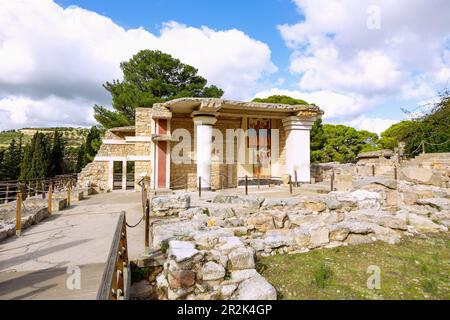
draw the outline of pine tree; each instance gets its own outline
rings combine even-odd
[[[62,134],[57,131],[54,132],[51,154],[50,165],[50,173],[49,171],[50,176],[54,176],[63,174],[64,170],[64,149],[65,145],[63,140],[62,138]]]
[[[123,72],[123,80],[114,80],[105,84],[104,87],[112,96],[112,106],[114,110],[111,110],[102,106],[94,105],[95,119],[106,128],[121,126],[132,125],[135,120],[135,109],[138,107],[152,107],[154,103],[162,102],[178,98],[187,97],[213,97],[220,98],[224,92],[216,86],[207,86],[207,80],[197,74],[198,70],[191,66],[183,63],[179,60],[171,56],[160,51],[142,50],[135,55],[128,61],[122,62],[120,66]]]

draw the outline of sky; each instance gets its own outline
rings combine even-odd
[[[401,108],[411,110],[434,101],[440,92],[450,86],[450,0],[191,0],[0,0],[0,130],[42,126],[89,126],[95,124],[92,105],[111,106],[111,98],[101,84],[122,77],[119,64],[143,49],[156,49],[166,52],[195,67],[209,82],[224,89],[226,99],[246,100],[277,94],[284,94],[316,104],[325,110],[324,123],[343,124],[379,133],[408,116]]]

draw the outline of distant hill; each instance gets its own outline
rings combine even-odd
[[[67,143],[67,147],[72,148],[80,146],[84,142],[89,130],[88,128],[57,127],[51,128],[25,128],[17,130],[9,130],[0,132],[0,148],[6,148],[10,143],[12,139],[18,140],[21,134],[23,134],[23,141],[24,145],[28,143],[31,139],[34,134],[39,131],[45,134],[52,135],[55,131],[62,132],[63,136]]]

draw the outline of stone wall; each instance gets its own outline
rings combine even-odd
[[[108,170],[109,166],[109,162],[97,162],[93,162],[88,164],[78,175],[78,184],[84,187],[97,187],[103,190],[109,190],[108,182],[108,178],[109,174]]]
[[[188,164],[176,164],[171,161],[170,168],[170,174],[171,188],[176,189],[182,189],[187,187],[189,189],[194,189],[197,187],[196,172],[196,164],[192,162]],[[191,153],[190,155],[191,159],[195,157],[194,125],[192,118],[186,116],[184,117],[175,117],[171,119],[171,130],[172,134],[177,129],[184,129],[188,131],[191,137]],[[172,144],[172,146],[176,144],[176,142]]]

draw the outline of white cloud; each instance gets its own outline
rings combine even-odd
[[[325,111],[324,119],[348,117],[357,115],[363,110],[368,109],[372,106],[373,102],[369,101],[358,95],[354,95],[354,96],[342,94],[331,91],[325,90],[310,92],[304,92],[296,90],[291,90],[272,88],[273,89],[258,92],[255,97],[265,98],[274,95],[285,95],[304,100],[309,103],[313,103],[317,105]]]
[[[164,24],[159,35],[155,35],[142,28],[125,30],[107,17],[76,7],[64,9],[50,0],[0,0],[0,97],[8,101],[9,107],[1,111],[11,117],[13,108],[24,108],[18,101],[27,101],[28,111],[36,107],[53,96],[63,100],[53,108],[63,108],[67,105],[80,103],[78,112],[86,112],[85,101],[106,104],[111,100],[101,84],[121,77],[119,63],[130,58],[134,54],[143,49],[158,49],[171,54],[183,61],[198,68],[200,74],[207,78],[210,84],[215,84],[224,89],[228,98],[243,99],[252,96],[252,90],[265,75],[277,70],[272,62],[270,48],[264,43],[251,38],[240,30],[213,30],[207,27],[195,28],[172,22]],[[90,124],[89,120],[85,120],[82,124]]]
[[[400,121],[399,120],[379,118],[375,117],[369,117],[362,115],[358,115],[363,108],[371,108],[370,101],[366,101],[361,97],[353,97],[329,91],[318,91],[309,93],[292,90],[273,88],[272,89],[259,92],[253,97],[265,98],[274,95],[286,95],[298,99],[302,99],[309,103],[313,103],[321,107],[325,112],[323,117],[324,123],[341,124],[347,125],[355,128],[359,130],[365,130],[379,134],[394,124]]]
[[[420,0],[401,0],[397,1],[383,0],[294,0],[303,17],[297,24],[279,26],[279,30],[287,46],[293,50],[290,66],[291,72],[300,76],[299,85],[300,91],[336,91],[348,96],[363,96],[375,106],[374,102],[393,98],[416,99],[422,100],[434,95],[436,90],[448,85],[450,74],[450,55],[448,49],[450,38],[450,20],[448,16],[450,9],[450,2],[445,0],[424,1]],[[380,29],[369,29],[366,22],[375,14],[367,8],[373,6],[379,9]],[[360,104],[362,113],[365,109],[367,104]]]
[[[352,120],[344,122],[343,124],[353,127],[359,130],[365,130],[376,133],[379,135],[384,131],[394,124],[399,122],[399,120],[388,119],[367,117],[363,115]]]
[[[79,126],[81,125],[94,124],[95,122],[93,115],[92,101],[88,101],[78,98],[70,100],[54,96],[50,96],[40,100],[33,99],[15,96],[11,96],[0,100],[0,128],[5,129],[9,129],[27,127]]]

